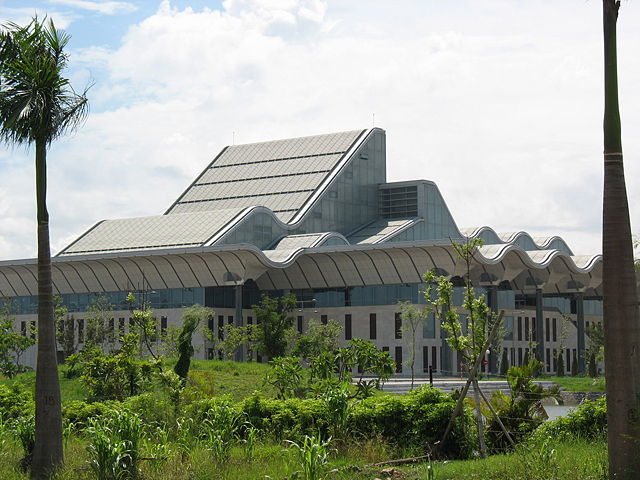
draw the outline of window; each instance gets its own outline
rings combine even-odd
[[[25,321],[21,321],[21,335],[23,336],[27,336],[27,328],[26,323]]]
[[[247,323],[248,325],[252,325],[253,323],[253,318],[252,316],[248,316],[247,319]]]
[[[517,336],[518,341],[522,341],[522,317],[517,317],[517,324],[518,338]]]
[[[423,338],[435,338],[435,315],[431,312],[426,318],[423,324]]]
[[[529,325],[529,318],[527,317],[525,317],[525,341],[529,341],[530,339],[529,332],[530,334]]]
[[[36,321],[31,321],[30,324],[31,328],[30,335],[32,339],[35,339],[36,337],[36,333],[37,329],[36,325]]]
[[[550,340],[550,320],[547,316],[547,318],[545,318],[545,338],[548,343]]]
[[[115,320],[114,318],[110,318],[109,321],[109,333],[112,334],[114,333],[115,329]]]
[[[118,321],[118,326],[120,335],[124,335],[125,333],[125,319],[124,317],[120,317]]]
[[[396,311],[395,316],[395,339],[401,339],[402,337],[402,318],[400,313]]]
[[[553,371],[556,372],[557,372],[557,350],[555,349],[553,349]]]
[[[522,348],[518,348],[518,366],[521,366],[523,361],[523,355]]]
[[[168,324],[168,320],[166,316],[161,316],[161,336],[166,337],[167,330]]]
[[[214,330],[214,318],[211,316],[209,316],[207,322],[207,327],[210,332],[213,332]],[[251,318],[250,316],[249,318]],[[213,358],[212,356],[211,358]]]
[[[84,319],[79,319],[77,320],[78,326],[78,342],[83,343],[84,341]]]
[[[220,340],[224,340],[224,316],[219,314],[218,319],[218,339]]]
[[[352,318],[351,314],[345,314],[345,340],[351,340],[352,338]]]
[[[429,347],[427,346],[423,346],[423,372],[427,373],[429,371],[428,367],[429,363]]]
[[[570,355],[571,351],[568,347],[566,350],[566,359],[565,357],[566,370],[570,372],[571,370],[571,359]]]
[[[232,325],[234,321],[234,317],[232,316],[228,316],[227,319],[227,323],[230,325]]]
[[[395,357],[396,369],[396,373],[402,373],[402,347],[400,346],[396,346],[395,349]]]
[[[303,331],[303,316],[297,316],[297,329],[299,333],[302,333]]]
[[[433,370],[436,370],[437,368],[437,348],[436,346],[432,346],[432,354],[431,365]]]
[[[547,357],[546,368],[547,372],[550,372],[551,366],[551,362],[549,361],[550,357],[550,349],[548,348],[546,348],[546,359]]]
[[[323,325],[327,325],[328,323],[328,316],[326,315],[321,315],[321,322]]]
[[[374,313],[370,313],[370,335],[369,335],[372,340],[377,338],[377,323],[376,314]]]
[[[554,318],[552,320],[552,335],[554,343],[556,340],[557,342],[557,320],[558,319]]]

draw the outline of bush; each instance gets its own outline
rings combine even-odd
[[[92,418],[103,417],[108,417],[110,411],[122,408],[122,403],[117,401],[110,401],[89,403],[82,401],[71,401],[63,403],[62,408],[63,417],[66,424],[75,424],[80,430],[88,427]]]
[[[427,451],[430,446],[441,439],[455,407],[455,402],[451,396],[425,385],[402,397],[391,396],[371,397],[354,406],[351,424],[354,433],[366,438],[378,435],[398,447]],[[445,455],[457,458],[465,458],[470,455],[473,443],[471,429],[473,421],[469,412],[465,410],[462,416],[457,419],[442,452]]]
[[[0,419],[2,423],[34,414],[34,402],[32,393],[28,391],[23,387],[18,384],[15,384],[10,387],[4,385],[0,385]]]
[[[607,415],[606,398],[602,397],[595,401],[584,400],[575,410],[571,412],[565,417],[561,417],[551,421],[543,423],[534,433],[534,437],[577,437],[589,439],[601,438],[606,435],[607,427]]]

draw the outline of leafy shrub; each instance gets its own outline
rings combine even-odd
[[[424,451],[441,439],[455,407],[455,402],[451,396],[425,385],[402,397],[391,396],[373,397],[364,400],[354,406],[350,424],[355,434],[368,438],[377,434],[397,447],[418,449]],[[442,452],[443,454],[457,458],[465,458],[470,455],[472,447],[471,432],[472,419],[466,409],[462,416],[457,419]]]
[[[4,385],[0,385],[0,420],[4,422],[17,419],[24,416],[28,416],[34,414],[34,402],[32,393],[28,391],[17,383],[9,387]]]
[[[534,433],[534,437],[555,437],[579,437],[589,439],[600,438],[606,435],[607,427],[607,413],[606,398],[602,397],[595,401],[591,401],[585,400],[574,410],[565,417],[560,417],[552,421],[543,423]]]
[[[82,401],[72,401],[63,403],[62,408],[63,417],[66,424],[74,424],[81,430],[89,426],[91,418],[103,417],[107,417],[112,410],[118,410],[122,408],[122,403],[117,401],[110,401],[89,403]]]

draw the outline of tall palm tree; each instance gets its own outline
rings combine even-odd
[[[88,105],[85,93],[78,95],[73,91],[68,80],[61,75],[68,61],[64,49],[70,37],[62,31],[56,30],[52,20],[40,22],[37,17],[24,27],[11,23],[4,25],[0,34],[0,137],[6,144],[35,146],[38,264],[38,334],[36,388],[36,436],[32,464],[32,478],[45,478],[50,476],[63,462],[61,408],[61,402],[57,368],[51,260],[49,234],[49,217],[46,204],[46,163],[47,149],[53,140],[76,127],[86,116]]]
[[[633,248],[624,175],[620,120],[618,100],[616,40],[616,27],[620,2],[613,0],[603,0],[605,106],[603,127],[604,133],[604,192],[603,215],[603,269],[606,383],[608,424],[609,478],[618,480],[636,478],[640,469],[640,386],[640,317],[634,269]]]

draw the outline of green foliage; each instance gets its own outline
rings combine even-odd
[[[138,358],[138,334],[131,333],[122,337],[120,350],[106,354],[95,348],[88,348],[80,354],[79,361],[82,374],[80,378],[89,393],[89,397],[93,400],[106,400],[113,399],[120,400],[140,393],[145,383],[149,381],[154,367],[153,363]]]
[[[137,415],[125,410],[111,410],[106,417],[90,418],[88,430],[90,442],[87,448],[91,458],[90,467],[99,480],[116,480],[136,478],[138,474],[138,466],[140,455],[140,446],[143,435],[142,423]]]
[[[86,428],[90,425],[90,421],[94,418],[107,417],[109,413],[114,410],[119,410],[123,408],[122,403],[117,401],[113,401],[95,402],[91,403],[78,400],[64,402],[62,408],[63,418],[66,425],[75,424],[77,429],[82,430]]]
[[[252,306],[256,317],[256,340],[258,353],[269,358],[286,356],[289,346],[288,338],[293,331],[293,318],[288,314],[296,307],[296,298],[293,294],[277,298],[273,298],[263,293],[260,303]]]
[[[503,348],[502,351],[502,356],[500,364],[500,376],[505,377],[506,377],[507,373],[509,369],[509,364],[507,348]]]
[[[305,480],[320,480],[320,476],[326,468],[330,451],[329,447],[332,439],[323,441],[321,436],[318,434],[313,436],[305,436],[303,440],[300,444],[292,441],[288,442],[295,451],[297,455],[299,463],[302,469],[302,478]]]
[[[335,439],[344,440],[349,432],[349,417],[352,404],[350,401],[347,382],[343,382],[327,390],[321,398],[324,402],[328,417],[328,421],[331,437]]]
[[[537,360],[531,359],[529,364],[525,364],[520,367],[514,366],[507,371],[507,379],[511,394],[506,395],[498,391],[494,392],[491,400],[494,409],[509,432],[512,439],[517,443],[536,428],[542,421],[543,409],[540,403],[541,399],[552,394],[533,382],[533,375]],[[490,416],[486,434],[489,445],[494,452],[500,452],[509,448],[510,444],[494,416]]]
[[[564,377],[565,375],[565,370],[564,359],[562,349],[560,349],[560,350],[557,357],[556,366],[556,373],[558,377]]]
[[[228,324],[223,327],[223,340],[217,340],[217,346],[222,353],[224,358],[228,360],[232,360],[235,354],[243,345],[247,345],[249,355],[252,355],[253,347],[251,341],[255,338],[256,332],[254,325],[240,326],[235,326],[232,324]]]
[[[451,396],[429,386],[422,386],[403,396],[379,396],[367,398],[354,405],[350,423],[354,435],[367,438],[377,435],[397,447],[419,449],[424,455],[427,445],[433,445],[441,439],[455,407],[455,402]],[[465,409],[465,413],[456,420],[454,427],[446,444],[444,454],[456,458],[467,458],[472,451],[471,432],[472,417]]]
[[[337,350],[339,345],[338,339],[342,331],[342,326],[332,318],[325,324],[315,319],[310,319],[306,333],[300,336],[297,341],[297,344],[292,353],[294,355],[299,356],[303,359],[309,361],[318,355],[324,352],[333,352]]]
[[[113,317],[113,306],[105,295],[92,300],[85,315],[85,342],[100,346],[102,350],[106,349],[107,345],[113,345],[116,339],[114,330],[109,329],[109,322]]]
[[[543,423],[535,432],[535,437],[542,438],[550,436],[556,438],[578,438],[595,439],[606,438],[607,424],[607,411],[606,398],[602,397],[594,401],[585,400],[574,410],[564,417],[560,417],[554,420]]]
[[[348,341],[348,349],[352,351],[352,361],[358,368],[360,375],[357,384],[359,395],[363,398],[370,396],[373,388],[380,388],[381,384],[388,380],[395,370],[395,363],[388,352],[384,352],[378,349],[372,342],[357,338]],[[363,380],[365,374],[373,375],[376,377],[369,381]]]
[[[185,382],[188,374],[192,357],[194,353],[194,349],[192,343],[192,339],[193,333],[201,322],[213,315],[214,311],[209,308],[198,305],[193,305],[185,310],[182,319],[182,328],[178,337],[178,349],[179,357],[173,371]]]
[[[594,322],[586,329],[586,333],[589,339],[588,345],[584,354],[588,364],[588,375],[593,378],[597,377],[598,374],[597,369],[597,362],[604,360],[604,332],[602,322]]]
[[[25,461],[28,465],[32,456],[35,444],[35,415],[29,415],[27,416],[21,416],[14,420],[13,427],[14,435],[22,447]]]
[[[0,385],[0,422],[5,422],[18,419],[20,417],[32,415],[34,410],[33,401],[33,394],[19,384],[15,383],[10,386]]]
[[[240,431],[244,424],[245,415],[228,402],[218,402],[213,404],[204,414],[204,418],[202,425],[204,443],[211,452],[214,458],[218,462],[222,462],[228,459],[232,446],[238,442]]]
[[[422,325],[433,309],[429,306],[425,306],[419,309],[408,301],[398,302],[401,312],[401,317],[402,321],[401,334],[406,340],[408,344],[408,357],[404,364],[411,369],[411,388],[413,388],[415,372],[414,372],[416,353],[416,334],[418,327]]]
[[[23,371],[25,371],[25,367],[20,362],[20,357],[24,352],[28,348],[34,344],[35,340],[29,335],[24,336],[14,330],[14,319],[10,314],[8,305],[5,304],[0,311],[0,374],[10,378]]]
[[[304,371],[297,357],[275,357],[270,362],[271,367],[266,376],[265,382],[276,388],[278,398],[283,399],[296,396],[301,396],[304,392]]]

